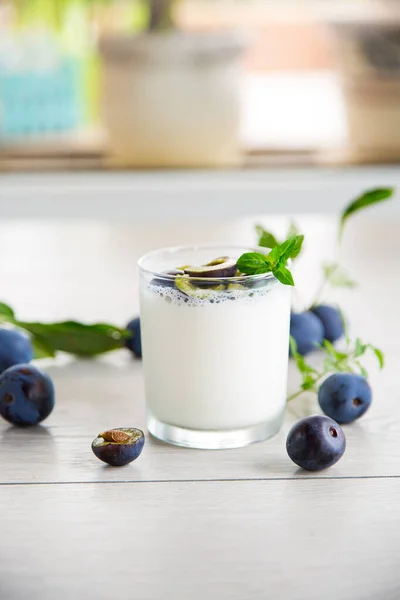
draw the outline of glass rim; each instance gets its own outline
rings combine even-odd
[[[173,246],[167,246],[158,248],[148,252],[140,257],[137,264],[141,273],[154,276],[167,281],[173,281],[177,275],[171,275],[164,272],[150,269],[143,267],[143,262],[154,255],[162,252],[166,252],[172,255],[180,251],[191,251],[213,249],[220,249],[227,248],[243,250],[248,247],[248,252],[259,252],[264,254],[272,249],[266,247],[239,245],[226,243],[192,244]],[[235,283],[243,282],[244,277],[247,281],[257,281],[267,279],[278,281],[271,272],[252,275],[242,275],[231,277],[190,277],[191,280],[199,280],[206,282],[229,281]],[[176,268],[171,265],[171,270]]]

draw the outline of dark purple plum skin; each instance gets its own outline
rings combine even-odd
[[[220,267],[215,266],[207,271],[207,266],[203,266],[203,272],[199,272],[199,271],[190,267],[185,269],[184,272],[190,276],[196,278],[210,278],[223,279],[233,277],[235,276],[237,269],[236,263],[225,267],[222,263]]]
[[[17,364],[27,364],[32,360],[33,356],[32,346],[30,340],[24,335],[17,330],[0,329],[0,373],[4,372],[8,368]]]
[[[323,415],[313,415],[300,420],[293,425],[288,434],[286,444],[287,453],[293,462],[302,468],[311,471],[317,471],[325,469],[336,463],[343,456],[346,446],[346,440],[343,432],[340,426],[332,419]]]
[[[129,322],[125,328],[131,332],[132,336],[125,340],[125,346],[138,358],[142,358],[141,330],[140,317],[136,317]]]
[[[290,328],[290,335],[295,339],[297,346],[297,350],[299,354],[304,356],[317,349],[318,345],[323,343],[324,335],[324,329],[322,323],[319,318],[310,311],[307,311],[302,313],[291,313]]]
[[[55,402],[54,387],[52,381],[48,375],[42,372],[35,367],[28,364],[24,364],[11,367],[2,373],[0,377],[0,413],[3,418],[14,425],[23,426],[29,426],[36,425],[48,417],[54,407]]]
[[[111,466],[125,466],[138,458],[143,449],[145,441],[145,436],[143,432],[141,432],[141,436],[135,443],[131,444],[106,443],[105,445],[98,446],[94,445],[95,439],[92,443],[92,450],[97,458]]]
[[[338,309],[333,306],[325,305],[317,305],[311,309],[311,312],[317,316],[321,321],[324,328],[324,338],[333,343],[340,339],[344,334],[344,324],[342,315]]]
[[[320,407],[324,413],[339,423],[344,424],[350,423],[364,415],[370,406],[372,399],[372,392],[367,380],[363,376],[350,373],[337,373],[328,377],[321,385],[318,392],[318,399]]]

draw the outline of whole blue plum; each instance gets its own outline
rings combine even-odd
[[[33,357],[33,352],[30,340],[24,335],[18,331],[6,329],[0,329],[0,373],[12,366],[23,363],[25,364],[30,362]]]
[[[136,317],[129,322],[126,327],[131,333],[131,337],[128,338],[125,342],[126,347],[137,357],[140,358],[142,357],[141,332],[140,317]]]
[[[332,419],[326,416],[320,415],[314,415],[302,419],[295,423],[288,434],[286,444],[287,453],[293,462],[304,469],[312,471],[318,471],[329,467],[336,463],[343,455],[346,447],[346,440],[343,432],[340,426]]]
[[[365,377],[356,374],[348,373],[337,373],[328,377],[321,385],[318,392],[318,399],[320,407],[324,413],[339,423],[344,424],[350,423],[362,416],[368,409],[372,400],[372,394],[371,389]]]
[[[28,364],[12,366],[0,375],[0,413],[3,418],[14,425],[24,426],[36,425],[45,419],[52,412],[55,403],[54,388],[52,381],[48,375],[42,372],[35,367]]]
[[[324,332],[324,338],[333,343],[340,339],[344,333],[344,324],[342,315],[338,309],[332,306],[326,305],[317,305],[310,310],[322,321]]]
[[[290,334],[296,341],[298,353],[304,356],[317,349],[317,344],[322,344],[324,337],[324,329],[322,323],[319,318],[310,311],[299,313],[291,312],[290,325]]]

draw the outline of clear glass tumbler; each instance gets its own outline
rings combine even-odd
[[[152,435],[166,442],[182,446],[208,449],[233,448],[264,440],[275,434],[281,428],[286,404],[290,310],[290,287],[281,284],[271,273],[240,278],[202,278],[182,290],[177,287],[175,277],[164,272],[187,265],[204,265],[221,256],[238,258],[242,253],[261,249],[213,245],[215,246],[166,248],[149,253],[139,260],[140,280],[140,311],[148,429]]]

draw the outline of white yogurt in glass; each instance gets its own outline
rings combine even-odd
[[[278,431],[282,423],[286,402],[290,309],[290,287],[282,285],[270,274],[248,278],[245,286],[236,284],[234,289],[226,289],[228,281],[233,283],[236,279],[207,281],[224,289],[200,289],[195,298],[183,293],[173,286],[173,279],[160,276],[161,272],[185,265],[203,265],[219,256],[239,257],[243,253],[255,249],[215,246],[211,247],[185,247],[165,249],[148,254],[139,261],[141,276],[140,291],[141,325],[145,387],[149,431],[156,437],[168,442],[191,447],[206,448],[220,448],[235,447],[266,439]]]

